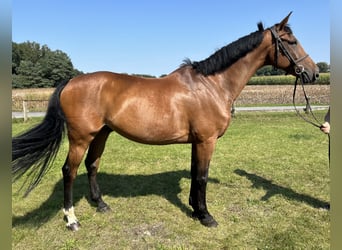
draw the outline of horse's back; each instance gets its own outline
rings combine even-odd
[[[189,90],[183,86],[172,77],[168,77],[156,79],[145,78],[109,72],[96,72],[88,74],[81,75],[72,79],[67,85],[61,94],[61,101],[63,110],[68,120],[68,126],[77,129],[85,129],[84,134],[88,134],[95,133],[105,125],[133,140],[144,143],[157,144],[164,144],[176,142],[187,142],[189,135],[189,127],[188,110],[186,106],[188,102],[184,99],[189,99]]]

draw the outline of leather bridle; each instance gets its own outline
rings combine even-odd
[[[309,56],[308,53],[302,57],[298,59],[294,59],[293,57],[286,48],[283,41],[276,31],[276,27],[274,26],[269,29],[274,39],[275,43],[275,60],[274,67],[278,68],[278,56],[280,51],[286,56],[290,63],[294,67],[294,71],[297,76],[295,82],[293,96],[293,105],[296,112],[302,119],[316,127],[321,128],[322,126],[312,111],[310,103],[304,87],[304,74],[305,70],[304,65],[298,64]],[[301,84],[306,102],[306,106],[309,110],[312,116],[314,121],[310,120],[306,117],[301,114],[297,108],[295,101],[296,92],[298,81],[300,79]],[[328,151],[329,158],[329,166],[330,164],[330,135],[328,132],[328,136],[329,152]]]
[[[304,75],[305,69],[303,65],[299,64],[302,61],[310,55],[307,54],[302,57],[298,59],[294,59],[294,58],[285,46],[283,41],[277,32],[275,26],[274,26],[270,28],[269,28],[274,39],[275,43],[275,65],[273,66],[277,67],[278,65],[278,59],[279,51],[281,51],[287,58],[291,64],[294,68],[294,71],[297,76],[295,83],[294,91],[293,96],[293,104],[298,115],[302,117],[304,120],[313,125],[317,127],[321,127],[321,125],[315,116],[312,112],[311,106],[304,87]],[[295,97],[298,80],[299,79],[300,79],[305,98],[307,105],[307,107],[309,107],[311,113],[316,122],[314,122],[301,115],[298,110],[295,103]]]
[[[294,58],[289,52],[286,48],[283,41],[277,32],[275,26],[274,26],[270,28],[270,30],[271,32],[275,42],[275,67],[278,67],[278,59],[279,51],[281,51],[287,58],[291,64],[293,67],[294,65],[294,70],[297,75],[301,75],[305,70],[304,66],[300,64],[298,64],[310,55],[307,54],[302,57],[298,59],[294,59]]]

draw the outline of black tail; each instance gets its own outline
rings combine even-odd
[[[12,169],[13,181],[17,180],[24,174],[28,172],[27,178],[23,185],[24,187],[29,180],[29,183],[25,195],[25,196],[36,187],[51,165],[57,154],[63,138],[65,129],[65,117],[60,106],[60,94],[68,81],[65,81],[58,86],[52,95],[49,103],[47,113],[44,119],[40,124],[25,132],[13,138],[12,139]]]

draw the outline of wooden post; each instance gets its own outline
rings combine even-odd
[[[235,106],[235,102],[233,102],[231,108],[231,113],[232,117],[235,117],[236,111]]]
[[[309,102],[310,101],[310,97],[308,95],[305,109],[305,113],[308,114],[310,113],[311,109]]]
[[[22,103],[23,105],[23,112],[24,122],[26,122],[28,118],[28,116],[27,103],[24,99]]]

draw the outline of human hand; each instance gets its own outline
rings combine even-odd
[[[328,122],[324,122],[321,126],[320,129],[321,131],[327,134],[331,133],[330,132],[330,124]]]

